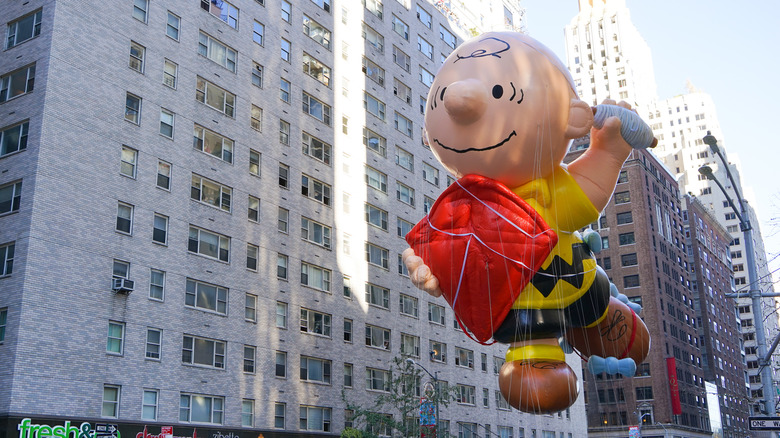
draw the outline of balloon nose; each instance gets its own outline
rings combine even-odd
[[[475,79],[468,79],[455,82],[446,87],[441,96],[446,110],[449,115],[457,124],[466,125],[470,124],[480,119],[484,113],[487,105],[487,91],[484,85],[479,81]]]

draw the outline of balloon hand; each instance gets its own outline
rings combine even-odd
[[[412,282],[416,287],[435,297],[442,296],[442,291],[439,286],[439,281],[436,276],[432,273],[430,269],[423,261],[421,257],[417,256],[412,248],[407,248],[402,254],[403,262],[407,268]]]

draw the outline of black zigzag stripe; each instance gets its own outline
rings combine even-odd
[[[538,270],[536,274],[532,277],[531,282],[534,286],[545,298],[549,296],[552,291],[559,280],[566,281],[578,289],[582,287],[584,279],[583,264],[583,260],[590,257],[590,252],[588,247],[583,243],[576,243],[572,245],[573,259],[573,263],[570,264],[557,255],[553,259],[548,267]]]

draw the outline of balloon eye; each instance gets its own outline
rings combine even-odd
[[[443,100],[443,98],[447,87],[444,87],[441,92],[440,95],[440,100],[444,101]]]
[[[495,99],[499,99],[501,98],[503,94],[503,90],[502,86],[498,85],[495,85],[492,89],[492,94]]]

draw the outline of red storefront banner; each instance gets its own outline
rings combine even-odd
[[[672,413],[675,415],[679,415],[682,413],[677,376],[676,362],[674,357],[668,357],[666,360],[670,391],[672,408]]]

